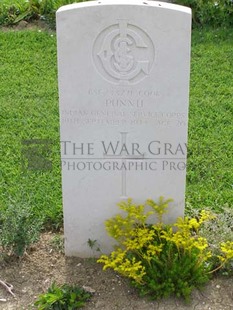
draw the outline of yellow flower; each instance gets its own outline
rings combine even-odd
[[[190,229],[194,228],[195,230],[199,230],[198,229],[200,225],[200,223],[198,223],[198,222],[195,218],[191,218],[189,221],[189,227]]]
[[[233,242],[229,241],[228,241],[224,243],[221,243],[220,247],[222,252],[223,252],[225,256],[225,260],[228,260],[233,259]]]
[[[202,210],[200,214],[201,214],[201,216],[199,220],[200,225],[201,224],[206,221],[211,220],[216,218],[216,216],[212,213],[210,211]]]

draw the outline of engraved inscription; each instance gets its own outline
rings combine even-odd
[[[139,111],[132,107],[132,110],[120,110],[112,107],[105,109],[97,109],[89,110],[85,109],[73,110],[61,110],[61,122],[65,124],[86,125],[113,125],[117,126],[122,125],[147,125],[151,124],[157,127],[163,128],[168,127],[183,127],[187,125],[186,117],[185,113],[172,112],[152,111]]]
[[[118,24],[112,25],[103,30],[97,37],[94,43],[93,50],[93,60],[96,67],[101,76],[108,81],[114,84],[135,84],[148,76],[151,70],[155,55],[154,46],[152,41],[148,35],[143,30],[136,26],[131,24],[126,20],[119,20]]]

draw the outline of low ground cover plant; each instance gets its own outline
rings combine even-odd
[[[200,227],[198,232],[200,236],[205,237],[208,241],[208,245],[214,255],[212,255],[212,262],[213,268],[218,268],[219,261],[218,258],[221,254],[221,249],[218,245],[222,243],[226,243],[233,242],[233,208],[226,206],[222,206],[220,213],[214,213],[210,208],[206,208],[213,216],[212,221],[205,221]],[[233,275],[233,261],[229,260],[219,271],[224,275]],[[190,217],[198,218],[199,214],[199,210],[190,207],[187,203],[186,210],[186,214]]]
[[[87,301],[91,298],[92,294],[77,286],[67,285],[69,284],[64,284],[60,286],[54,282],[49,288],[47,292],[39,296],[35,303],[36,309],[41,310],[75,310],[83,307]]]
[[[39,217],[36,217],[34,212],[30,205],[25,203],[25,204],[12,203],[5,211],[0,213],[0,256],[6,257],[8,255],[12,255],[18,257],[23,256],[26,250],[35,242],[39,239],[40,234],[42,227],[43,219]]]
[[[210,278],[211,274],[222,268],[232,261],[233,257],[233,242],[229,241],[220,243],[219,247],[221,255],[215,255],[209,246],[208,240],[199,234],[200,227],[207,221],[212,221],[215,217],[208,211],[202,210],[197,218],[179,218],[173,225],[163,224],[163,215],[168,211],[168,207],[171,200],[166,200],[161,196],[159,202],[149,199],[143,205],[138,205],[133,203],[132,199],[119,203],[119,207],[123,212],[106,221],[106,229],[109,235],[114,238],[117,242],[115,249],[110,255],[102,255],[98,261],[104,264],[103,269],[111,268],[131,280],[132,285],[136,287],[142,296],[147,295],[154,299],[165,297],[172,295],[185,298],[188,302],[191,293],[193,289],[202,287]],[[151,225],[147,223],[150,217],[154,218]]]
[[[18,23],[23,20],[28,21],[36,20],[40,19],[46,21],[53,29],[55,26],[55,14],[59,7],[69,4],[77,2],[83,2],[83,0],[4,0],[0,5],[0,25],[14,25]]]

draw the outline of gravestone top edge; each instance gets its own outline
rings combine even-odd
[[[92,7],[105,6],[112,6],[112,5],[116,6],[120,5],[131,6],[131,5],[149,7],[156,7],[162,9],[168,9],[181,12],[186,13],[191,15],[191,9],[188,7],[169,3],[149,0],[145,1],[141,0],[126,0],[128,1],[122,0],[102,0],[98,1],[91,1],[76,3],[71,4],[63,6],[58,9],[56,13],[59,14],[63,12],[67,12],[67,11],[76,9]]]

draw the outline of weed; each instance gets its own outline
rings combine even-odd
[[[98,252],[101,252],[100,247],[100,246],[97,241],[98,240],[93,240],[89,238],[87,242],[88,246],[92,249],[93,253],[94,251]]]
[[[47,293],[40,295],[36,301],[35,304],[36,305],[38,310],[67,310],[67,309],[71,310],[75,310],[84,306],[86,301],[90,299],[91,295],[92,294],[88,292],[84,290],[84,289],[77,286],[71,286],[67,284],[65,284],[61,286],[57,286],[54,282],[49,289]]]

